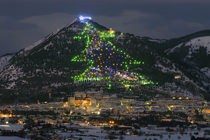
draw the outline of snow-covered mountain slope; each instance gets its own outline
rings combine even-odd
[[[85,25],[77,20],[76,19],[73,23],[59,30],[55,33],[53,33],[44,38],[33,45],[21,50],[15,54],[10,63],[4,67],[4,68],[0,73],[0,87],[6,89],[11,89],[25,97],[28,98],[29,94],[36,97],[41,96],[47,91],[52,91],[53,94],[60,93],[70,94],[76,90],[85,90],[89,87],[99,87],[94,84],[103,84],[103,82],[99,82],[92,84],[87,84],[83,83],[75,84],[71,77],[83,72],[88,67],[88,63],[74,63],[70,61],[74,56],[80,54],[86,45],[85,44],[85,40],[75,40],[73,37],[80,34]],[[131,67],[131,70],[135,72],[140,73],[147,78],[151,80],[159,83],[159,85],[154,87],[153,86],[149,87],[155,91],[160,92],[173,93],[173,95],[182,96],[188,96],[192,97],[196,95],[202,96],[203,92],[207,91],[207,87],[210,82],[208,81],[209,69],[208,65],[204,64],[203,63],[201,71],[196,64],[198,63],[193,60],[194,64],[193,70],[198,71],[203,80],[196,81],[196,79],[191,76],[192,71],[188,70],[190,68],[183,69],[181,61],[174,61],[174,57],[184,61],[188,53],[188,48],[186,54],[179,56],[180,52],[179,49],[191,40],[184,41],[180,41],[173,46],[168,45],[166,40],[160,40],[143,37],[138,37],[128,33],[116,32],[116,37],[110,40],[116,45],[116,47],[121,49],[137,60],[141,60],[145,62],[145,64],[140,66],[138,65]],[[90,22],[99,30],[107,31],[107,28],[92,21]],[[167,50],[172,52],[163,57],[163,51],[164,45],[167,45]],[[151,96],[150,92],[146,92],[144,96]],[[174,79],[177,75],[182,77],[179,79]],[[173,52],[178,52],[173,58],[170,57],[175,53]],[[195,60],[200,60],[192,54],[192,55]],[[173,48],[179,44],[183,44],[178,47]],[[135,93],[139,95],[139,92]]]
[[[50,77],[57,76],[63,76],[70,72],[68,66],[72,55],[71,54],[72,51],[75,51],[81,47],[75,47],[75,45],[72,45],[74,35],[78,35],[82,29],[83,25],[81,25],[78,21],[74,21],[71,25],[65,27],[57,32],[49,34],[49,35],[30,46],[17,52],[13,58],[13,62],[5,67],[5,69],[0,72],[0,79],[4,84],[1,85],[8,89],[20,88],[20,85],[32,84],[30,85],[36,84],[29,80],[32,78],[41,76],[46,76]],[[48,81],[41,81],[39,84],[44,83]],[[67,75],[66,78],[70,79],[70,75]],[[54,84],[57,81],[53,81]],[[58,84],[61,85],[63,84]]]
[[[206,54],[209,55],[210,55],[210,36],[202,36],[204,37],[200,37],[194,38],[186,42],[181,43],[174,47],[169,49],[166,51],[168,55],[169,54],[172,53],[181,47],[185,46],[189,46],[189,51],[187,57],[192,57],[191,55],[194,53],[198,52],[199,49],[202,48],[206,49]]]
[[[0,73],[4,68],[7,64],[8,64],[10,60],[13,56],[13,54],[6,54],[8,55],[1,56],[0,59]]]
[[[205,49],[206,47],[207,55],[210,55],[210,36],[206,36],[204,37],[200,37],[193,39],[186,43],[185,44],[186,46],[190,46],[191,50],[190,51],[191,54],[196,51],[200,49],[198,48],[204,47]]]
[[[165,56],[174,62],[174,63],[179,64],[179,66],[182,70],[182,72],[186,74],[195,83],[200,87],[201,87],[207,91],[210,96],[210,32],[208,29],[207,31],[203,31],[189,35],[188,36],[168,41],[167,48],[164,52],[165,52]]]

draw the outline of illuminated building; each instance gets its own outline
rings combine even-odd
[[[47,124],[57,124],[57,121],[56,120],[46,119],[44,122]]]
[[[204,109],[203,108],[202,113],[209,114],[210,114],[210,109]]]
[[[66,101],[63,105],[63,107],[68,107],[69,105],[68,101],[67,103]]]
[[[109,33],[111,34],[115,34],[115,32],[116,31],[112,30],[112,28],[110,28]]]
[[[18,124],[24,124],[22,120],[18,120]]]
[[[173,78],[176,79],[181,79],[181,75],[177,75]]]
[[[96,106],[96,99],[102,99],[103,90],[102,89],[99,91],[95,91],[93,90],[85,92],[76,92],[74,93],[74,97],[69,97],[68,100],[68,104],[71,106]]]
[[[9,114],[0,114],[0,118],[10,118],[14,116],[15,115]]]

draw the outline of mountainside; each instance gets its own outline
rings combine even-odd
[[[21,50],[12,56],[4,57],[0,57],[0,85],[1,99],[3,100],[5,96],[9,96],[18,97],[13,100],[20,102],[27,102],[39,100],[48,100],[48,94],[51,93],[53,97],[65,97],[71,95],[74,91],[87,89],[92,87],[97,88],[104,87],[104,89],[111,93],[116,93],[120,91],[125,95],[129,95],[130,93],[120,85],[113,86],[112,90],[107,89],[107,83],[103,82],[82,82],[76,83],[71,77],[82,73],[88,66],[88,64],[84,62],[79,63],[71,62],[72,58],[80,53],[85,47],[85,39],[75,40],[74,37],[80,35],[86,24],[76,19],[71,25],[67,26],[55,33],[49,35],[43,39],[37,42],[33,45]],[[141,86],[137,89],[132,90],[132,94],[138,95],[140,99],[146,99],[157,96],[187,96],[191,97],[198,96],[205,97],[207,100],[210,93],[210,83],[209,79],[210,71],[210,63],[205,60],[210,60],[209,36],[205,34],[204,36],[198,34],[198,36],[194,35],[189,37],[190,39],[181,38],[170,40],[157,40],[145,37],[139,37],[127,33],[115,32],[115,37],[110,39],[110,40],[116,47],[121,49],[135,59],[145,61],[144,65],[140,65],[130,66],[130,69],[135,72],[141,73],[146,78],[158,83],[158,85],[153,85]],[[98,30],[106,32],[110,30],[105,27],[93,21],[88,22]]]
[[[165,56],[171,60],[175,63],[179,64],[180,69],[194,82],[200,87],[201,87],[208,93],[210,93],[210,62],[207,60],[210,60],[210,31],[201,31],[203,32],[198,32],[199,36],[191,37],[189,36],[185,38],[185,40],[181,41],[183,42],[177,41],[182,39],[183,38],[178,39],[175,41],[170,41],[176,44],[174,44],[174,45],[164,51],[165,52]]]
[[[4,67],[8,64],[10,60],[14,55],[12,54],[7,54],[0,57],[0,73],[2,71]]]

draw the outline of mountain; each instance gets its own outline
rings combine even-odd
[[[209,77],[210,70],[209,64],[206,60],[210,57],[209,52],[209,40],[210,32],[208,31],[199,32],[191,35],[180,38],[168,40],[162,40],[136,36],[132,34],[115,31],[115,37],[110,39],[113,44],[124,51],[135,59],[145,61],[144,65],[137,65],[129,67],[132,71],[140,73],[145,77],[159,83],[156,85],[141,86],[130,93],[120,85],[113,86],[112,90],[106,89],[107,83],[101,82],[77,83],[70,77],[80,74],[88,67],[88,63],[81,63],[71,62],[71,59],[76,55],[80,54],[85,46],[85,42],[83,39],[75,41],[74,36],[80,35],[86,25],[77,18],[73,23],[55,32],[50,34],[33,45],[19,51],[13,55],[7,55],[0,57],[0,94],[2,102],[34,102],[38,100],[53,100],[63,96],[65,98],[70,95],[75,91],[80,90],[86,90],[92,88],[98,88],[103,87],[106,92],[111,93],[124,93],[119,96],[126,96],[130,94],[136,95],[141,99],[150,99],[151,97],[172,96],[186,96],[193,97],[197,96],[209,99],[210,90],[209,87],[210,82]],[[98,30],[108,32],[109,29],[91,20],[88,22]],[[49,99],[48,93],[52,94],[53,99]]]
[[[177,64],[179,64],[179,67],[182,71],[184,73],[195,83],[204,90],[209,93],[210,91],[210,63],[207,61],[210,60],[210,30],[198,32],[181,38],[170,40],[165,45],[169,47],[164,51],[166,57],[172,61]],[[172,45],[167,45],[169,44],[174,44]]]

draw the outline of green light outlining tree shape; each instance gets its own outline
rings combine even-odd
[[[156,84],[152,81],[146,80],[143,76],[139,74],[134,72],[130,73],[129,70],[129,65],[144,64],[144,62],[142,61],[138,61],[132,58],[122,50],[117,48],[116,47],[112,42],[108,41],[106,41],[107,38],[111,38],[115,37],[115,34],[107,32],[108,31],[103,32],[98,30],[89,23],[87,21],[83,31],[80,36],[75,36],[72,38],[80,40],[85,39],[86,41],[86,47],[80,52],[82,53],[73,57],[71,61],[74,62],[85,62],[90,65],[89,66],[84,72],[78,75],[71,77],[76,81],[93,81],[108,80],[110,84],[112,80],[116,80],[122,84],[125,85],[145,85],[152,84],[150,85]],[[109,83],[109,88],[111,88],[111,86]]]

